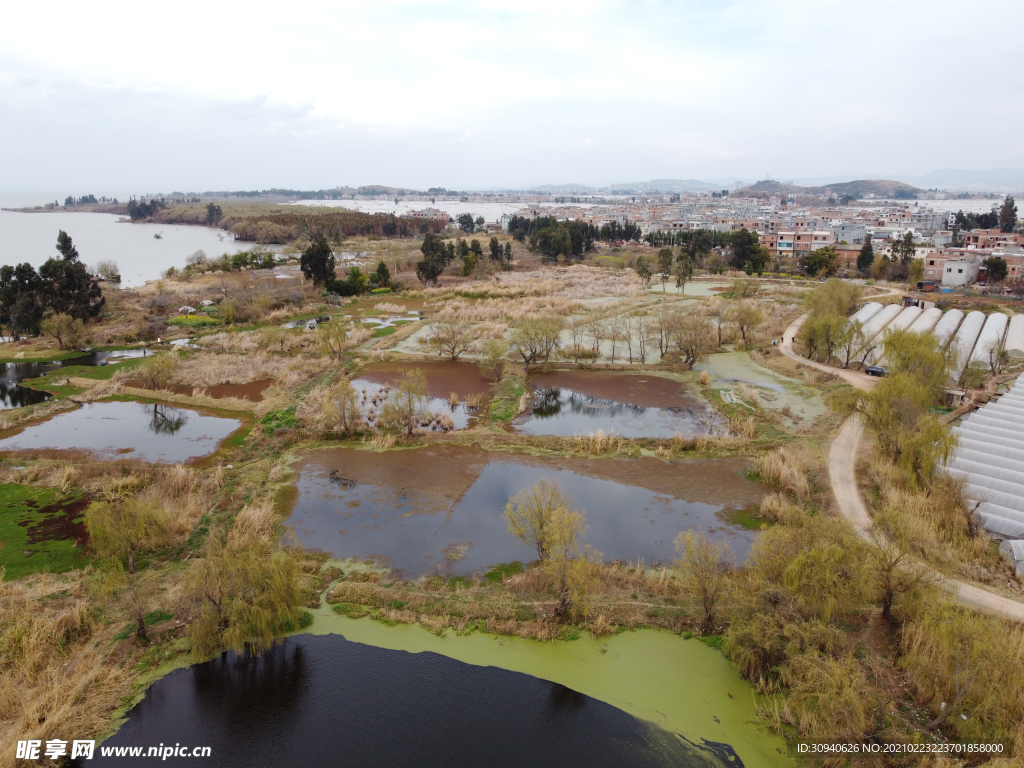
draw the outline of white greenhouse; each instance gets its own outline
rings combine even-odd
[[[1008,355],[1012,358],[1024,358],[1024,315],[1016,315],[1010,318],[1006,339],[1005,348]]]
[[[933,330],[933,329],[943,315],[943,311],[935,307],[932,307],[923,311],[914,321],[908,329],[912,332],[922,334]]]
[[[977,511],[984,527],[991,532],[1008,539],[1024,539],[1024,385],[1015,384],[1006,394],[966,417],[952,430],[958,439],[958,444],[946,468],[952,476],[965,478],[967,496],[978,504]]]
[[[949,309],[942,317],[935,326],[932,332],[938,340],[941,345],[946,345],[956,332],[965,314],[960,309]]]
[[[950,349],[954,354],[951,375],[952,381],[958,381],[970,358],[972,351],[985,323],[985,314],[979,311],[972,311],[965,318],[958,331],[950,343]]]
[[[973,368],[990,369],[991,365],[991,357],[998,354],[1001,345],[1006,332],[1008,321],[1008,316],[999,312],[992,312],[987,318],[983,328],[974,347],[974,350],[969,360],[969,365]]]
[[[852,323],[856,322],[862,325],[869,321],[873,317],[882,309],[882,304],[875,302],[869,302],[862,307],[855,313],[851,316],[850,321]]]

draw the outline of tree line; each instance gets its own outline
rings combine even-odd
[[[479,261],[484,255],[483,249],[479,241],[474,239],[467,243],[462,237],[453,242],[446,243],[437,234],[427,233],[420,248],[424,258],[416,263],[417,277],[424,283],[436,283],[444,270],[458,258],[462,260],[462,275],[468,276],[473,274]],[[513,257],[511,243],[501,244],[496,237],[491,237],[488,254],[491,261],[505,270],[511,270]]]
[[[13,266],[7,265],[0,267],[0,317],[6,325],[11,336],[38,335],[45,318],[61,318],[82,323],[97,317],[105,304],[98,278],[89,274],[82,262],[70,236],[60,229],[56,247],[61,257],[48,259],[37,271],[27,262]]]

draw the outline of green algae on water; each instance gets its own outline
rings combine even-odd
[[[353,619],[324,606],[314,612],[316,620],[307,631],[314,634],[339,634],[351,641],[411,653],[434,652],[469,664],[498,667],[555,682],[609,704],[699,745],[704,741],[729,744],[747,768],[789,765],[785,740],[757,724],[753,690],[718,651],[703,643],[688,642],[667,631],[646,629],[595,638],[585,632],[574,642],[541,642],[522,638],[490,635],[480,632],[438,637],[417,624],[387,625],[369,618]]]

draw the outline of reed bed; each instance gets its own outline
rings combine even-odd
[[[782,490],[791,492],[799,501],[808,501],[811,496],[811,488],[807,478],[805,469],[795,456],[784,448],[779,448],[769,452],[761,454],[757,460],[757,469],[762,480],[772,486]]]

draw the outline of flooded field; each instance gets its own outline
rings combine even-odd
[[[29,451],[46,453],[56,451],[91,455],[99,459],[127,458],[153,462],[181,462],[207,455],[215,451],[220,442],[241,426],[239,420],[204,414],[190,409],[174,408],[165,405],[128,402],[99,402],[85,404],[76,410],[60,413],[47,421],[24,427],[20,432],[0,440],[0,452]]]
[[[236,398],[256,402],[262,400],[263,394],[273,383],[275,379],[265,379],[243,384],[221,384],[203,387],[195,387],[179,384],[164,384],[159,389],[189,396],[202,395],[216,399],[227,398]],[[130,380],[125,382],[127,386],[145,389],[149,389],[150,385],[141,380]]]
[[[94,366],[111,364],[120,360],[143,356],[148,352],[143,349],[114,351],[93,351],[63,360],[26,362],[10,362],[0,366],[0,409],[14,408],[46,401],[52,397],[49,393],[21,386],[22,381],[39,377],[48,372],[70,366]]]
[[[372,559],[411,578],[428,573],[471,574],[503,562],[535,560],[537,554],[509,534],[502,513],[509,498],[543,478],[558,482],[573,504],[585,513],[589,529],[585,541],[603,553],[604,560],[667,562],[675,558],[674,538],[686,529],[703,530],[714,540],[727,541],[739,561],[746,557],[754,532],[726,522],[731,513],[760,502],[764,487],[742,477],[747,465],[737,460],[670,462],[654,459],[543,459],[463,447],[434,445],[419,449],[379,453],[342,448],[308,451],[299,464],[298,496],[289,521],[299,542],[341,558]]]
[[[365,414],[371,406],[378,412],[388,390],[399,377],[411,370],[420,370],[426,379],[428,399],[425,405],[426,410],[438,414],[446,414],[451,417],[455,429],[462,429],[475,425],[477,414],[488,402],[491,383],[482,375],[478,366],[470,363],[438,361],[411,363],[378,363],[360,371],[352,380],[352,384],[360,398]],[[457,406],[452,407],[450,397],[454,393],[458,402]]]
[[[259,658],[226,652],[212,661],[172,672],[152,686],[115,735],[103,743],[108,746],[165,743],[209,746],[218,766],[311,766],[315,765],[448,767],[455,763],[495,766],[674,766],[707,768],[739,763],[731,745],[715,741],[694,742],[559,683],[492,666],[470,664],[431,652],[411,653],[352,642],[338,635],[302,635],[289,638]],[[118,764],[118,758],[103,758],[97,748],[96,765]]]
[[[799,380],[785,376],[759,365],[745,352],[726,352],[710,355],[707,362],[697,364],[693,369],[708,372],[713,387],[717,389],[730,389],[740,401],[745,397],[736,389],[740,384],[756,389],[760,403],[767,408],[780,411],[788,406],[796,421],[810,421],[827,412],[827,407],[819,391],[805,385]]]
[[[678,435],[685,437],[724,433],[727,423],[717,412],[680,382],[651,374],[635,374],[595,371],[560,371],[532,375],[528,381],[534,390],[531,408],[512,423],[515,430],[528,434],[566,436],[594,434],[599,429],[625,437],[671,437]]]

